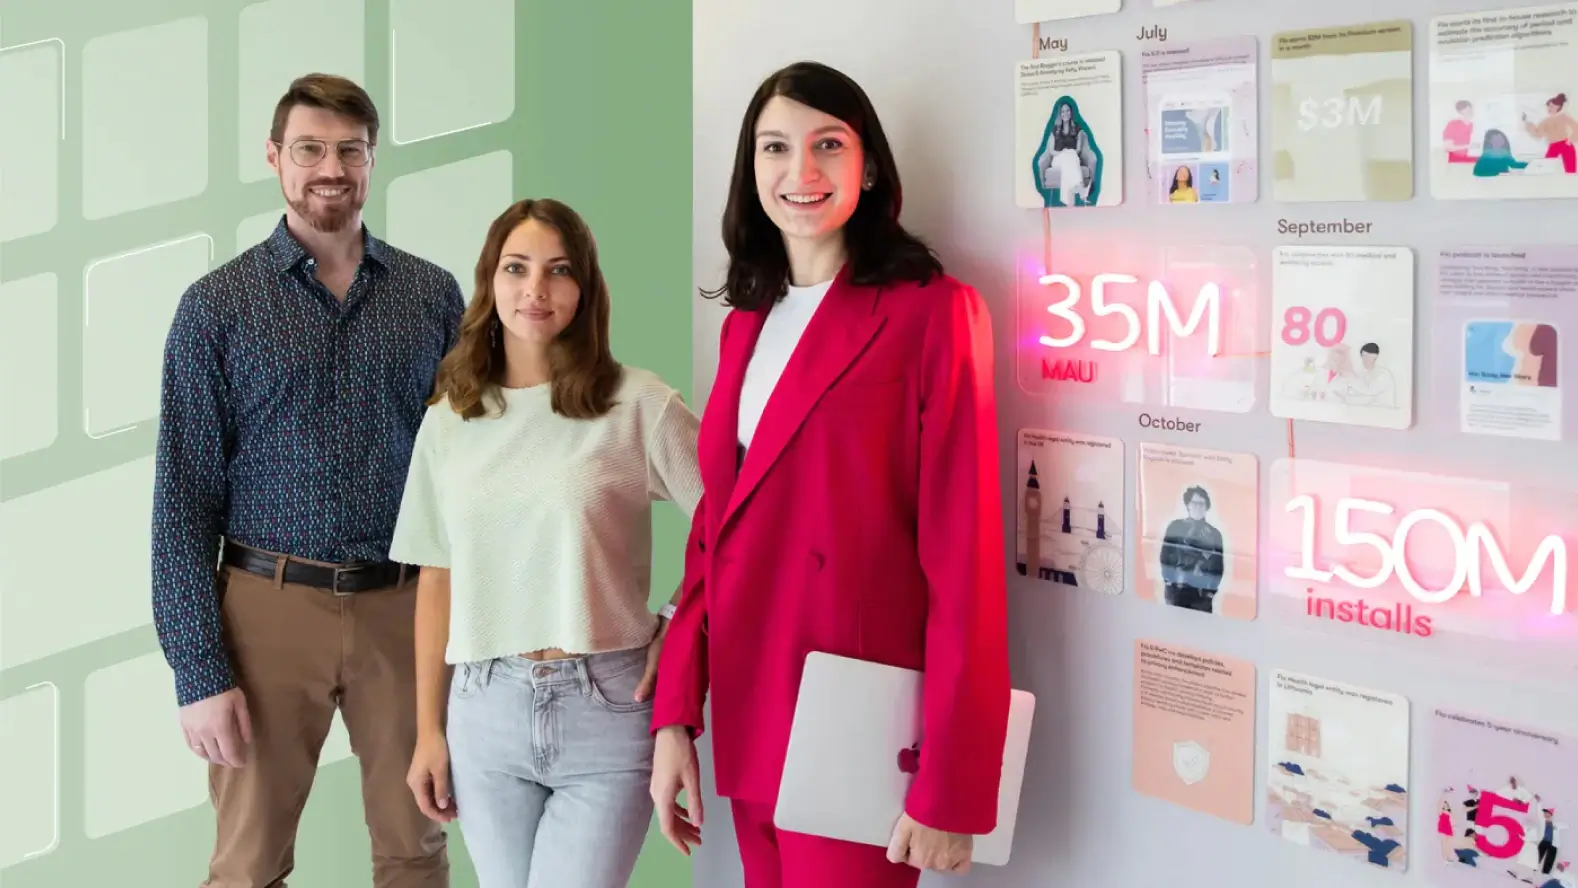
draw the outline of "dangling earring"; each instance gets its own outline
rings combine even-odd
[[[490,327],[490,345],[493,349],[497,349],[499,341],[499,330],[501,323],[497,317],[495,316]]]

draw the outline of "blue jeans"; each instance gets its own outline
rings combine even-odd
[[[542,662],[514,656],[456,666],[451,686],[447,730],[454,800],[465,844],[483,888],[626,888],[650,825],[653,811],[649,790],[654,742],[649,730],[652,702],[635,703],[632,698],[645,668],[645,648]]]

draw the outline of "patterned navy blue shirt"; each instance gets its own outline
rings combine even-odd
[[[153,614],[159,641],[174,674],[181,706],[226,691],[236,684],[221,631],[216,569],[221,538],[261,549],[334,563],[384,560],[398,513],[412,448],[441,359],[455,341],[465,300],[453,274],[364,233],[364,257],[343,303],[318,282],[313,261],[282,220],[269,238],[198,280],[183,294],[165,345],[152,526]]]

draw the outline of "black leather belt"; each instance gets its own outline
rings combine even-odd
[[[338,596],[344,596],[391,587],[400,582],[402,565],[391,561],[350,564],[332,567],[310,564],[287,559],[283,572],[282,581],[327,590]],[[277,557],[228,542],[224,544],[223,563],[272,580],[276,574]]]

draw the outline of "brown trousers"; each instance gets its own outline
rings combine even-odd
[[[371,840],[374,888],[449,888],[449,864],[443,828],[421,814],[405,782],[415,746],[414,634],[415,570],[396,587],[337,597],[327,590],[279,582],[227,566],[221,572],[223,629],[252,723],[253,741],[243,768],[210,767],[210,797],[217,814],[217,838],[205,888],[284,888],[293,868],[297,828],[336,707],[340,711],[361,770],[364,813]]]

